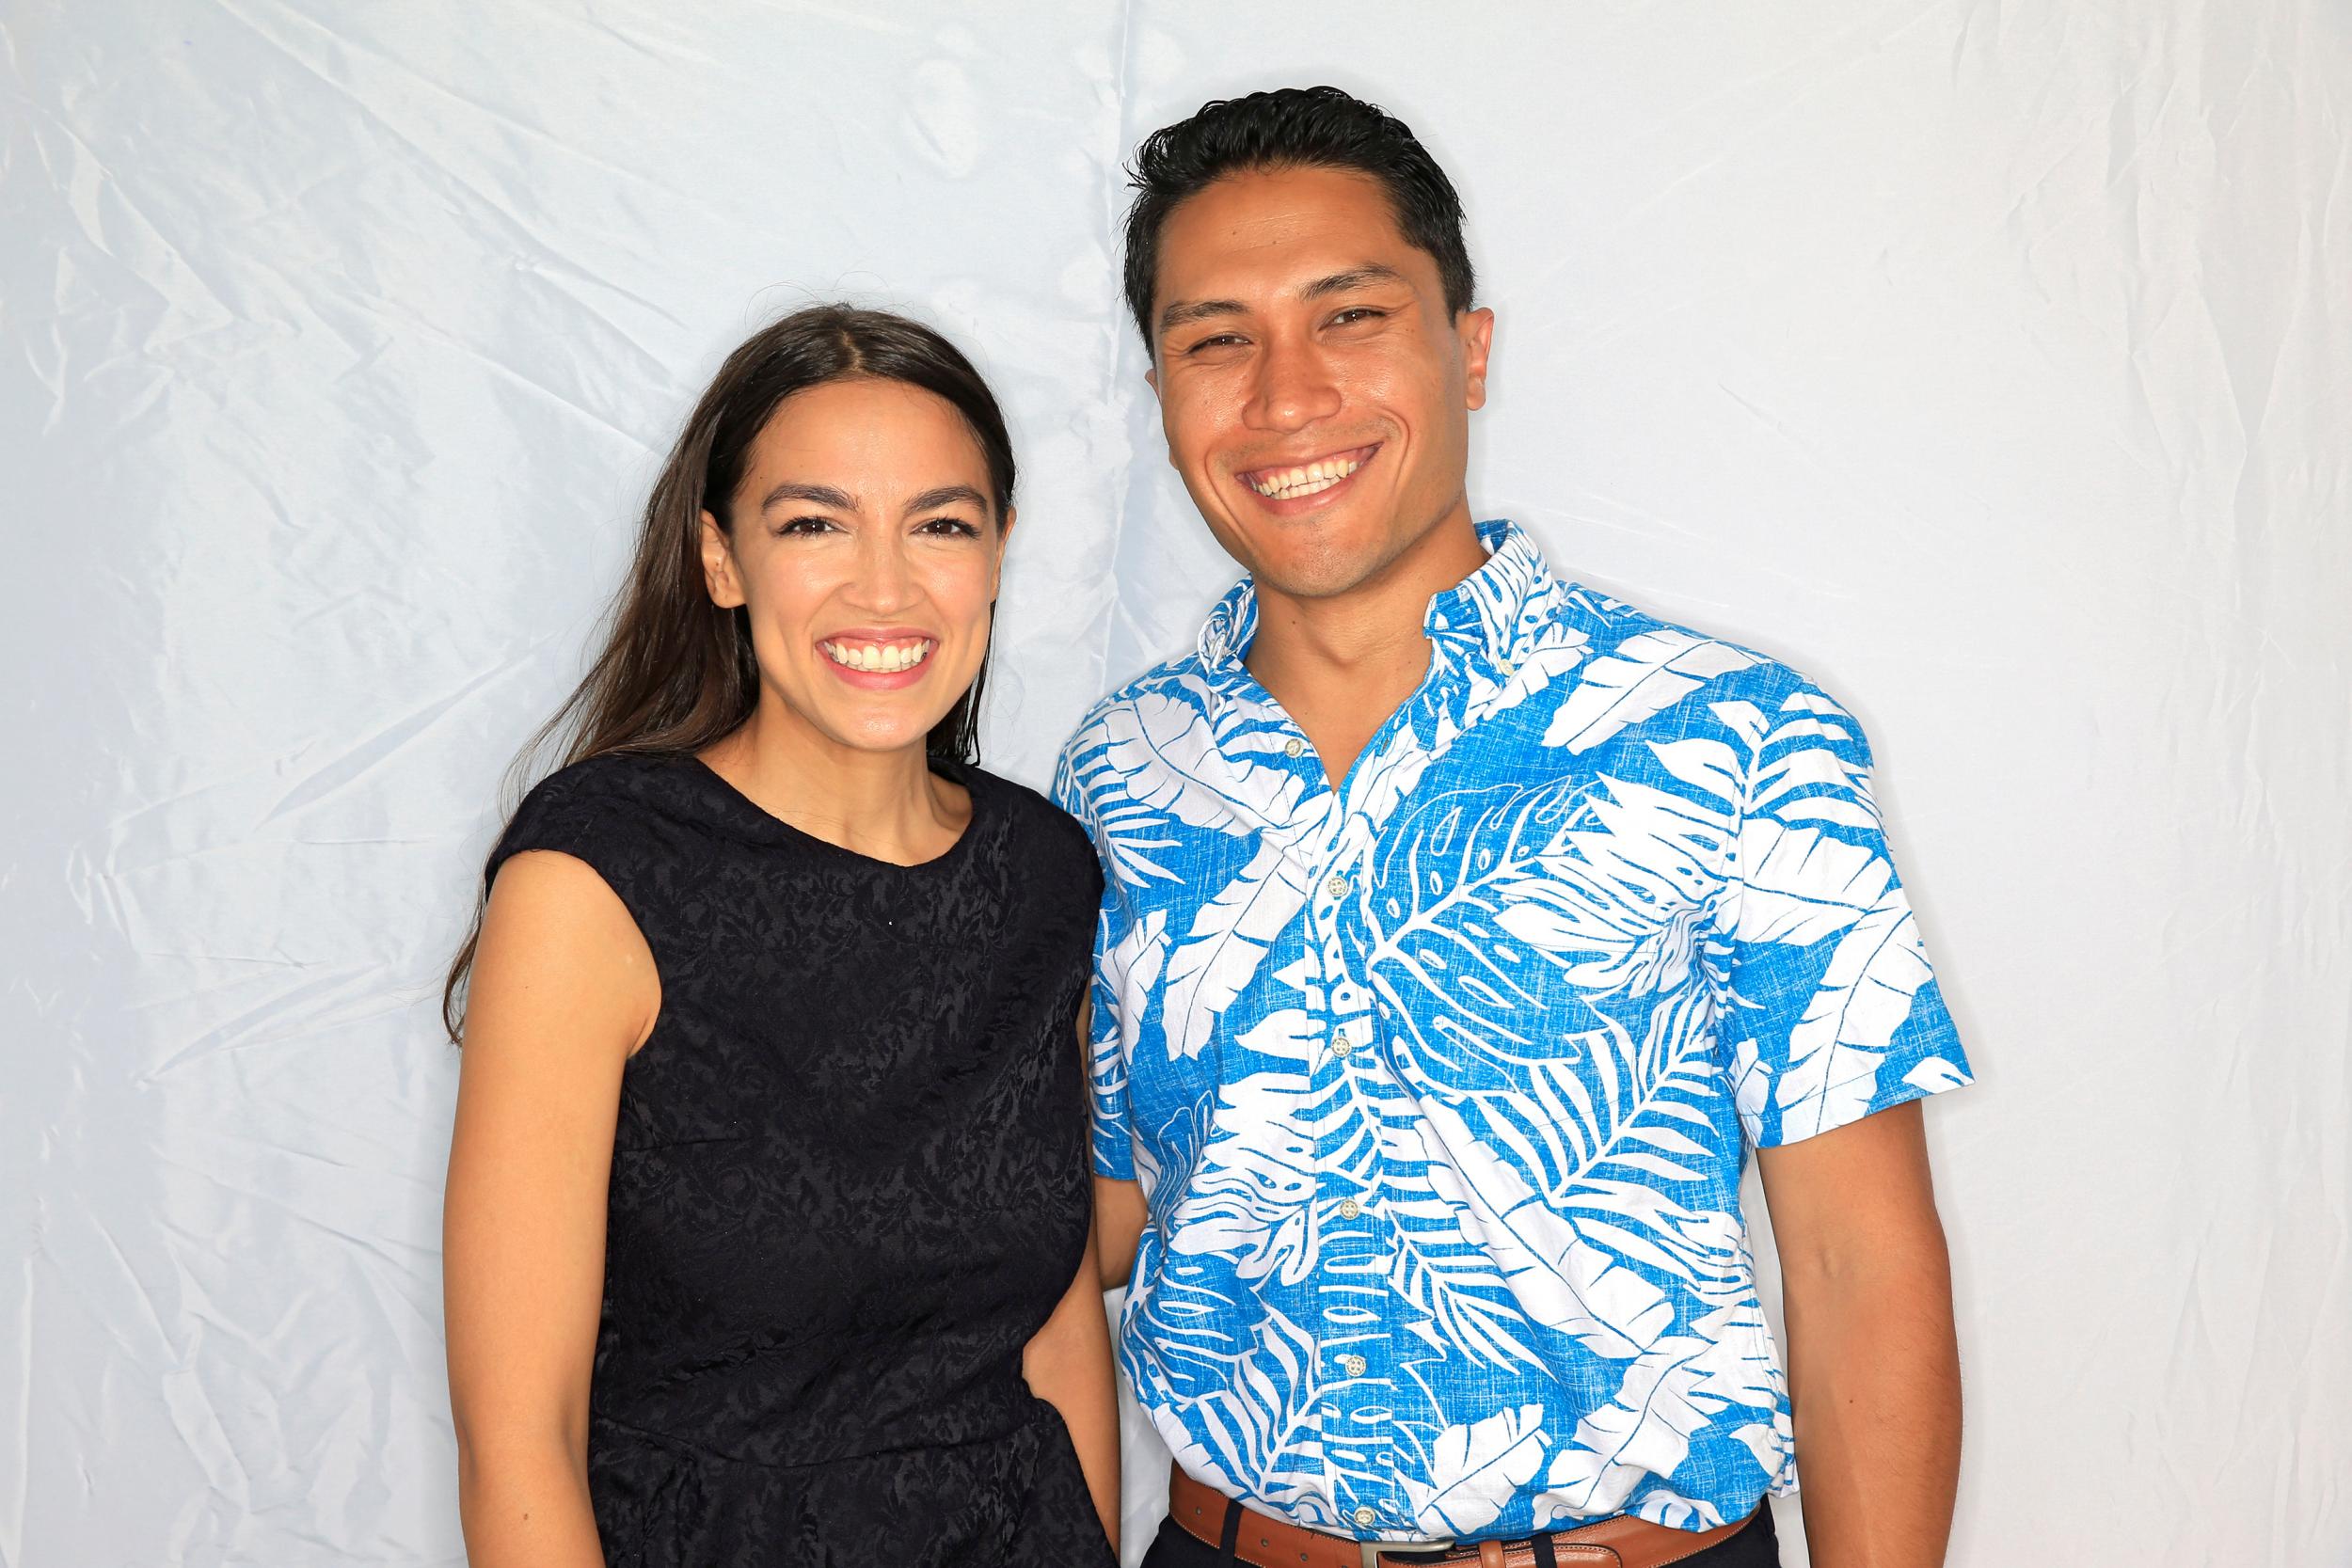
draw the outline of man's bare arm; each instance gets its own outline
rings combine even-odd
[[[1096,1248],[1103,1287],[1105,1291],[1128,1284],[1139,1237],[1147,1217],[1146,1203],[1138,1181],[1097,1177],[1094,1180],[1096,1210]]]
[[[1937,1568],[1944,1560],[1956,1487],[1961,1434],[1961,1388],[1947,1248],[1933,1196],[1919,1105],[1912,1101],[1824,1134],[1759,1153],[1759,1164],[1782,1265],[1791,1390],[1808,1548],[1817,1568]]]

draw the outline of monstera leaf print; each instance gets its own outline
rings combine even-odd
[[[1564,833],[1579,792],[1567,782],[1528,789],[1507,784],[1439,796],[1387,836],[1363,903],[1371,938],[1366,966],[1399,1015],[1411,1020],[1414,1050],[1444,1082],[1473,1087],[1483,1074],[1494,1087],[1508,1082],[1483,1064],[1489,1054],[1520,1059],[1551,1053],[1552,1042],[1521,1031],[1542,1022],[1543,974],[1530,967],[1525,950],[1515,947],[1502,919],[1506,906],[1530,899],[1547,881],[1538,860]]]

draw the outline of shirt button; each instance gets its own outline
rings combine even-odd
[[[1330,1048],[1334,1056],[1343,1059],[1351,1055],[1356,1048],[1355,1042],[1344,1037],[1334,1037]]]
[[[1287,756],[1294,759],[1302,756],[1304,750],[1304,743],[1300,738],[1293,737],[1285,742],[1283,750]]]
[[[1349,893],[1352,884],[1345,876],[1334,876],[1327,884],[1327,892],[1330,897],[1337,899],[1344,896]]]
[[[1362,1355],[1349,1354],[1340,1357],[1341,1366],[1350,1377],[1361,1377],[1365,1371],[1368,1363]]]
[[[1361,1212],[1361,1207],[1357,1199],[1351,1197],[1343,1200],[1339,1206],[1339,1212],[1342,1218],[1352,1220],[1358,1218]]]
[[[1375,1510],[1368,1506],[1358,1506],[1352,1516],[1355,1524],[1360,1528],[1372,1526],[1377,1516]]]
[[[1509,676],[1515,673],[1517,666],[1515,660],[1504,658],[1498,661],[1498,668],[1502,675]]]

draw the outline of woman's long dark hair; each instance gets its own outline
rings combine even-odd
[[[610,616],[604,646],[582,680],[523,750],[515,774],[561,740],[560,767],[606,753],[694,754],[739,728],[756,706],[760,685],[747,613],[714,605],[707,593],[701,554],[700,517],[706,508],[731,535],[731,507],[755,441],[782,402],[796,393],[834,381],[867,377],[902,383],[934,393],[958,409],[983,451],[999,528],[1009,509],[1017,470],[1002,412],[985,383],[965,356],[936,331],[896,314],[835,304],[797,310],[756,334],[730,354],[692,412],[649,495],[630,573]],[[978,716],[987,665],[986,648],[973,684],[928,735],[931,758],[977,762]],[[453,1041],[462,1032],[464,992],[477,951],[486,889],[444,985],[443,1022]]]

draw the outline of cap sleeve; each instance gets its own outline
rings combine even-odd
[[[486,860],[484,883],[485,896],[502,866],[516,854],[538,849],[563,853],[588,864],[619,898],[661,964],[666,953],[665,933],[647,904],[648,829],[644,808],[626,794],[628,758],[604,757],[573,764],[542,781],[524,798]]]

